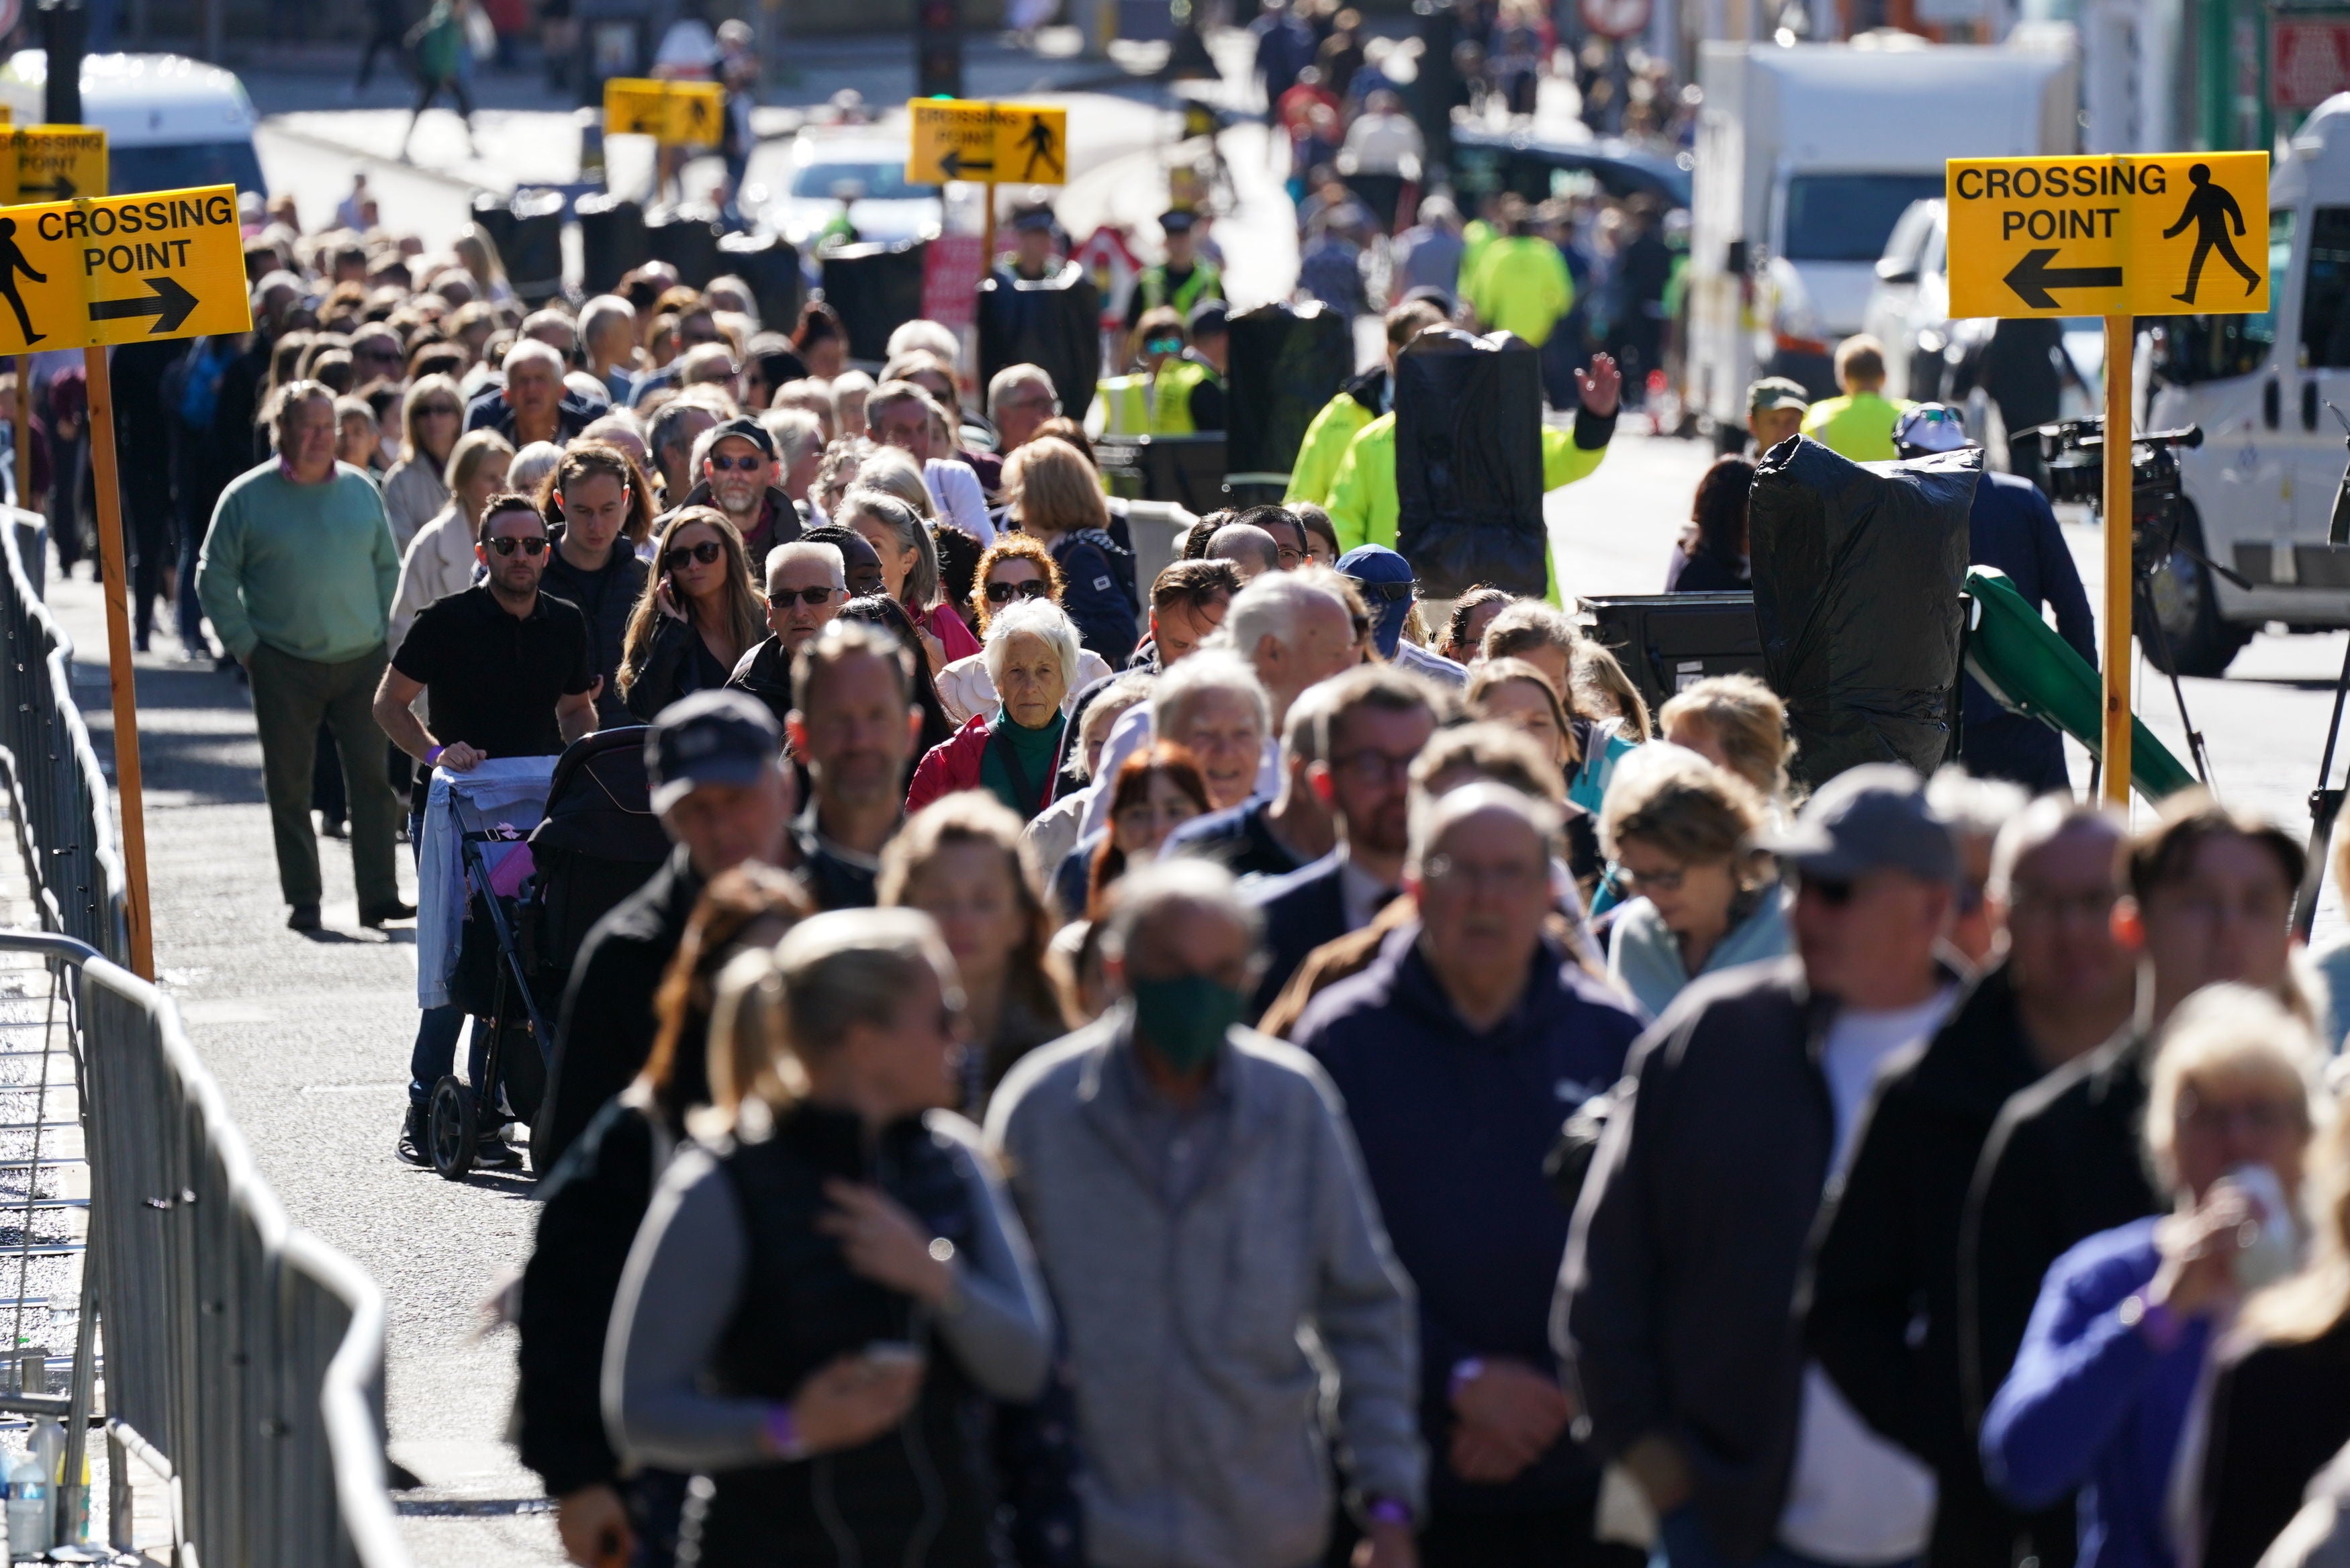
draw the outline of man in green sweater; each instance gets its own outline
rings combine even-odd
[[[334,735],[345,773],[360,924],[373,928],[416,913],[400,896],[395,864],[396,802],[384,770],[388,742],[369,710],[389,654],[384,643],[400,563],[379,493],[365,473],[336,462],[337,421],[332,392],[321,383],[307,380],[286,386],[270,420],[275,457],[234,480],[221,494],[197,568],[197,595],[224,649],[244,667],[250,679],[283,894],[291,908],[288,929],[315,932],[321,925],[322,875],[308,808],[317,732],[322,720]]]

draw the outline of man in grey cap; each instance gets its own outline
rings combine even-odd
[[[1751,438],[1748,457],[1756,459],[1780,442],[1798,433],[1809,406],[1804,387],[1790,379],[1770,376],[1752,382],[1748,389],[1748,427]]]
[[[1635,1048],[1630,1094],[1618,1105],[1579,1205],[1555,1308],[1554,1341],[1571,1371],[1593,1449],[1628,1469],[1655,1509],[1669,1568],[1711,1568],[1771,1553],[1774,1562],[1876,1565],[1915,1559],[1925,1542],[1935,1497],[1930,1472],[1870,1432],[1802,1352],[1792,1324],[1799,1273],[1824,1189],[1843,1169],[1873,1076],[1887,1058],[1931,1035],[1956,1000],[1959,978],[1936,957],[1953,910],[1958,863],[1950,833],[1929,809],[1920,780],[1899,765],[1853,769],[1825,785],[1772,848],[1794,879],[1796,957],[1726,971],[1688,987]]]
[[[549,1078],[532,1142],[534,1169],[546,1172],[608,1100],[626,1086],[642,1066],[655,1036],[652,998],[708,880],[749,860],[788,867],[792,790],[781,763],[782,728],[764,704],[737,691],[695,692],[663,710],[646,733],[645,754],[653,807],[677,847],[643,887],[616,906],[590,929],[573,968],[549,1059]]]

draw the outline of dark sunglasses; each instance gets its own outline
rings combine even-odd
[[[712,469],[720,472],[753,472],[763,466],[767,460],[754,453],[733,458],[723,457],[713,454],[706,460]]]
[[[723,545],[715,540],[705,540],[688,546],[677,546],[667,551],[663,558],[666,567],[672,571],[681,569],[690,563],[708,565],[717,562],[724,553]]]
[[[1356,580],[1355,585],[1364,597],[1391,603],[1409,602],[1414,595],[1415,586],[1412,582],[1370,583]]]
[[[1842,908],[1849,904],[1855,895],[1856,884],[1851,880],[1805,875],[1800,877],[1800,888],[1816,896],[1823,903],[1834,908]]]
[[[816,607],[828,603],[836,593],[840,591],[828,587],[809,587],[796,589],[785,588],[771,596],[770,603],[779,605],[787,604],[795,600],[810,607]]]
[[[512,556],[518,549],[526,556],[536,557],[546,550],[550,540],[544,535],[529,536],[494,536],[486,541],[488,547],[502,556]]]
[[[1047,582],[1031,579],[1016,583],[992,581],[985,585],[985,597],[991,604],[1004,605],[1016,597],[1034,599],[1050,597],[1050,586]]]

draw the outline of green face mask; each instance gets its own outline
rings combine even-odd
[[[1221,1046],[1230,1027],[1242,1020],[1248,1002],[1246,994],[1207,975],[1189,974],[1162,979],[1131,978],[1128,983],[1135,1005],[1138,1033],[1176,1073],[1189,1075],[1210,1061]]]

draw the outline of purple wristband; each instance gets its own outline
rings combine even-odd
[[[789,1405],[779,1404],[771,1407],[763,1423],[763,1438],[771,1454],[781,1460],[791,1461],[803,1457],[803,1449]]]
[[[2166,1304],[2148,1302],[2142,1294],[2134,1294],[2124,1301],[2117,1310],[2117,1316],[2123,1326],[2137,1332],[2157,1353],[2168,1353],[2178,1344],[2186,1330],[2187,1323]]]
[[[423,761],[428,767],[434,767],[438,765],[442,755],[447,749],[445,745],[435,745],[428,749]]]
[[[1486,1366],[1481,1357],[1470,1356],[1459,1360],[1451,1369],[1448,1381],[1448,1399],[1457,1401],[1464,1386],[1482,1375]]]
[[[1370,1500],[1366,1509],[1366,1517],[1372,1523],[1409,1527],[1412,1521],[1411,1511],[1406,1503],[1393,1497],[1380,1496]]]

